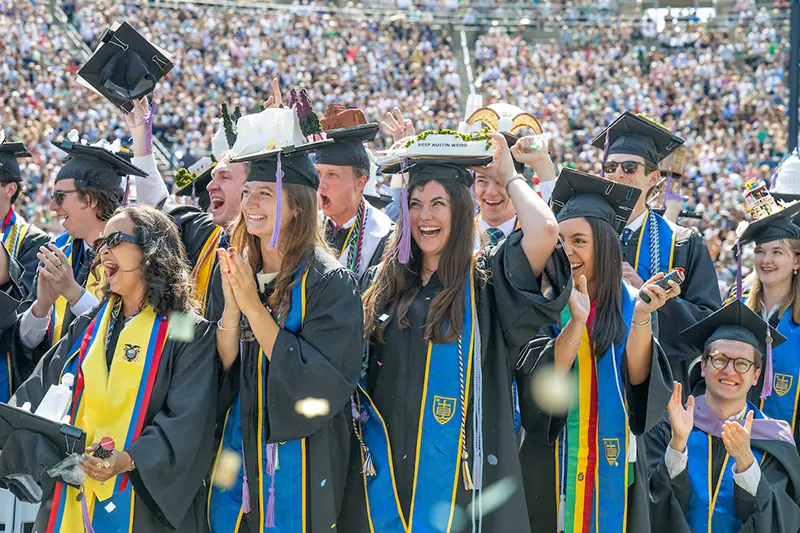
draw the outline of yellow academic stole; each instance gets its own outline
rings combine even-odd
[[[199,257],[191,272],[194,289],[194,295],[195,300],[201,303],[201,313],[205,315],[208,291],[212,272],[216,259],[216,249],[218,248],[223,232],[221,227],[216,227],[211,233],[203,247]]]
[[[20,245],[24,239],[29,229],[29,225],[25,223],[23,219],[16,214],[12,207],[9,212],[2,230],[2,236],[3,244],[7,251],[10,257],[18,257]]]
[[[86,432],[87,443],[94,443],[105,437],[113,438],[118,450],[124,450],[140,436],[168,331],[168,316],[158,315],[148,306],[126,322],[119,336],[109,371],[106,356],[106,345],[117,296],[106,302],[82,335],[77,338],[62,373],[78,371],[71,413],[73,424]],[[88,477],[84,482],[83,491],[92,525],[96,531],[132,531],[134,492],[127,475],[120,474],[102,483]],[[82,504],[79,500],[80,489],[57,483],[47,533],[67,533],[83,530]]]
[[[65,318],[68,306],[68,302],[66,298],[60,295],[56,300],[52,308],[50,322],[48,330],[51,346],[54,346],[66,332],[69,325],[64,323]],[[91,270],[84,286],[87,290],[96,296],[98,300],[102,299],[102,288],[105,282],[105,273],[102,265],[97,269],[100,274],[100,279],[98,279]],[[65,245],[62,249],[68,260],[69,267],[73,269],[74,245],[74,240],[70,237]],[[78,246],[83,246],[82,241]],[[85,254],[85,249],[80,251]]]

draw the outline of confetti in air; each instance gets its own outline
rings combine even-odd
[[[297,401],[295,405],[295,411],[307,418],[313,418],[329,414],[330,410],[329,400],[309,397],[302,400]]]
[[[541,369],[533,374],[532,381],[530,388],[533,400],[544,412],[556,415],[565,415],[569,412],[572,395],[573,385],[573,379],[570,375],[557,371],[554,366],[550,365]]]
[[[187,313],[174,312],[170,314],[169,321],[169,338],[178,342],[189,342],[194,339],[195,331],[195,322]]]
[[[448,530],[448,524],[450,520],[451,507],[449,502],[436,502],[432,507],[431,511],[430,522],[433,531],[444,533],[450,531],[455,532],[462,531],[467,524],[467,516],[462,508],[458,506],[454,506],[451,526]]]
[[[518,489],[517,482],[510,477],[505,477],[484,489],[479,495],[475,505],[482,515],[486,516],[504,505]],[[466,514],[471,515],[472,511],[472,503],[466,509]]]
[[[215,487],[223,489],[232,489],[236,483],[242,462],[241,454],[231,450],[223,450],[220,455],[214,475],[214,483]]]

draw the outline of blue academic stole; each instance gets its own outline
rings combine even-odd
[[[21,217],[19,217],[12,207],[7,214],[2,229],[2,242],[10,257],[14,258],[18,257],[19,253],[20,245],[24,239],[29,227]],[[12,386],[12,381],[11,358],[10,352],[4,351],[0,356],[6,360],[0,362],[0,402],[7,403],[13,393]]]
[[[634,267],[641,278],[646,281],[659,272],[669,272],[673,267],[675,245],[677,234],[670,225],[667,220],[648,209],[640,230]]]
[[[572,533],[623,533],[627,529],[628,490],[633,481],[633,465],[627,461],[632,436],[629,430],[624,384],[622,380],[625,347],[637,295],[623,282],[622,310],[626,328],[622,342],[607,350],[599,360],[592,356],[588,332],[585,328],[574,368],[577,386],[565,428],[556,442],[556,492],[558,505],[565,505],[558,513],[564,517],[564,531]],[[569,319],[568,313],[562,316],[562,324],[566,324]],[[554,326],[556,335],[561,331]]]
[[[760,408],[765,415],[771,418],[785,421],[791,425],[793,435],[797,416],[798,388],[796,380],[800,378],[800,356],[798,356],[798,348],[800,344],[800,325],[794,323],[791,317],[791,309],[787,309],[778,325],[778,331],[787,338],[786,342],[777,347],[773,347],[772,357],[773,373],[773,393],[761,401]]]
[[[363,442],[369,450],[376,473],[373,477],[362,473],[365,489],[367,513],[371,533],[418,533],[451,532],[453,525],[462,456],[462,440],[466,436],[461,430],[469,400],[475,331],[475,304],[473,275],[471,271],[465,290],[465,304],[464,321],[460,339],[446,344],[429,343],[417,438],[414,484],[409,516],[405,516],[397,493],[391,447],[386,425],[378,409],[361,383],[357,390],[357,409],[368,414],[365,421],[356,423]],[[430,517],[441,515],[440,507],[443,503],[450,508],[445,530],[435,528]],[[464,399],[461,394],[461,379],[464,383]],[[362,466],[365,459],[362,448]]]
[[[257,409],[258,413],[257,431],[259,474],[256,480],[248,480],[251,495],[258,494],[257,498],[251,497],[251,507],[261,519],[256,532],[293,533],[304,533],[308,532],[307,507],[307,486],[308,476],[306,454],[306,439],[284,442],[271,447],[264,438],[263,420],[267,416],[264,412],[266,393],[266,355],[259,349]],[[225,454],[233,454],[243,458],[240,396],[238,394],[226,416],[222,438],[212,474],[208,505],[208,520],[212,533],[237,533],[243,517],[242,504],[244,477],[244,460],[240,468],[234,484],[231,488],[215,487],[218,460]],[[283,328],[297,335],[301,331],[306,309],[305,293],[308,270],[303,268],[294,275],[297,281],[292,289],[291,304]],[[271,497],[274,505],[274,527],[266,527],[265,522]],[[267,472],[268,461],[275,461],[274,476]],[[269,458],[271,451],[275,456]]]
[[[733,469],[734,461],[726,454],[721,472],[716,486],[712,486],[713,477],[712,468],[712,436],[695,427],[691,431],[687,445],[688,453],[687,470],[691,486],[691,494],[688,511],[685,515],[687,522],[692,530],[697,533],[736,533],[742,529],[743,521],[736,513],[734,501],[734,486]],[[763,419],[765,415],[748,400],[746,409],[753,410],[755,419]],[[764,453],[756,448],[751,448],[757,463],[761,463]]]

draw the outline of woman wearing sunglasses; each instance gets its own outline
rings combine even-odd
[[[751,223],[740,239],[741,244],[755,243],[754,272],[750,292],[744,297],[745,304],[773,326],[789,341],[765,354],[764,377],[751,392],[750,400],[769,417],[785,421],[791,425],[796,443],[800,441],[800,429],[797,422],[798,405],[797,380],[800,373],[800,294],[800,228],[793,221],[800,212],[800,202],[786,208],[773,210],[771,215],[759,218]]]
[[[518,351],[541,326],[554,323],[565,305],[571,285],[568,263],[558,244],[555,216],[515,170],[508,144],[501,134],[493,133],[494,155],[491,165],[474,169],[506,190],[517,211],[521,228],[495,247],[473,254],[476,223],[470,188],[474,178],[463,159],[419,159],[408,166],[407,207],[395,234],[394,247],[369,274],[374,279],[364,295],[365,331],[370,343],[366,375],[358,391],[354,424],[358,445],[353,449],[343,522],[346,531],[417,532],[470,530],[491,533],[529,531],[514,425],[513,375]],[[497,510],[483,513],[475,503],[482,491],[498,483],[511,488],[507,499]],[[385,167],[385,173],[404,170],[399,165]],[[462,512],[473,502],[473,515]]]
[[[209,316],[218,317],[217,347],[225,375],[220,396],[222,435],[209,498],[209,523],[213,533],[276,531],[336,533],[347,468],[351,422],[349,399],[357,383],[363,350],[362,306],[355,277],[331,255],[322,235],[317,199],[318,175],[309,156],[295,149],[290,155],[279,150],[249,158],[249,172],[243,190],[240,213],[231,232],[231,248],[219,250],[219,261],[213,276]],[[271,109],[265,117],[295,112],[290,109]],[[230,457],[241,458],[231,472],[224,466]],[[234,474],[231,484],[222,482],[223,474]],[[275,125],[268,122],[262,131],[275,132]]]
[[[600,532],[649,531],[647,473],[637,440],[661,418],[670,396],[672,380],[667,360],[653,334],[652,315],[681,290],[674,282],[663,289],[653,283],[664,276],[659,273],[642,286],[641,292],[623,281],[621,252],[618,237],[642,191],[566,168],[560,174],[553,193],[553,205],[576,285],[569,299],[569,307],[555,327],[545,329],[543,339],[536,339],[532,345],[544,346],[540,354],[527,356],[519,379],[522,422],[527,434],[520,451],[531,530],[581,532],[591,529]],[[578,391],[567,411],[553,414],[534,401],[536,374],[546,370],[571,376]]]
[[[31,378],[23,384],[12,399],[16,406],[29,401],[35,409],[50,387],[59,383],[66,373],[76,376],[70,415],[72,424],[84,430],[89,445],[81,465],[87,477],[81,490],[49,478],[38,466],[35,471],[25,471],[25,463],[52,467],[62,459],[46,439],[25,431],[11,436],[0,458],[0,469],[8,476],[30,473],[43,488],[46,503],[41,506],[34,530],[71,533],[92,527],[94,531],[177,532],[193,533],[205,530],[205,476],[212,461],[217,389],[214,329],[194,311],[185,253],[176,227],[164,214],[151,207],[132,207],[121,210],[109,220],[98,244],[94,270],[105,269],[106,277],[100,305],[75,320],[62,340],[44,356]],[[95,457],[98,442],[107,438],[113,439],[113,453]]]

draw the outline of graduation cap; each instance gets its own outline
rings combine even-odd
[[[200,208],[205,212],[210,204],[210,199],[207,187],[211,180],[213,170],[216,166],[217,162],[213,155],[210,157],[204,157],[187,169],[183,168],[178,170],[175,183],[178,188],[174,192],[175,196],[188,196],[197,197]]]
[[[67,139],[59,142],[52,140],[52,144],[70,155],[58,173],[55,179],[57,181],[64,179],[81,179],[92,183],[113,193],[121,193],[121,176],[134,176],[147,177],[146,173],[131,163],[133,154],[129,152],[115,152],[113,147],[119,143],[111,145],[102,141],[94,145],[80,144],[77,133],[74,129],[69,135]]]
[[[377,190],[377,180],[378,168],[374,156],[368,153],[370,162],[369,169],[369,178],[362,194],[371,205],[378,209],[383,209],[393,201],[393,197],[389,195],[379,194]]]
[[[8,142],[4,140],[0,143],[0,182],[5,183],[16,182],[21,184],[22,178],[18,159],[32,157],[22,142]]]
[[[745,185],[745,205],[754,220],[744,229],[739,232],[739,241],[742,245],[753,241],[758,245],[784,239],[800,239],[800,228],[794,223],[794,219],[800,214],[800,202],[786,204],[776,202],[773,196],[766,189],[765,185],[757,180],[749,180]]]
[[[617,154],[627,154],[640,156],[650,163],[655,166],[684,144],[684,140],[670,133],[668,129],[651,119],[626,111],[616,119],[602,132],[592,140],[592,146],[604,151],[604,161],[608,155]]]
[[[786,202],[800,201],[800,159],[796,147],[787,159],[783,161],[776,170],[773,175],[771,194],[776,200]]]
[[[764,383],[761,398],[771,395],[772,385],[772,348],[778,346],[787,340],[781,333],[738,299],[734,299],[728,304],[680,333],[681,338],[703,351],[713,342],[719,340],[731,340],[743,342],[752,346],[766,356],[764,375]]]
[[[370,158],[363,143],[370,142],[374,140],[380,127],[378,123],[372,123],[331,130],[325,132],[327,139],[333,139],[334,143],[322,147],[316,151],[316,163],[325,165],[342,166],[369,169],[370,165]]]
[[[172,69],[173,65],[169,53],[149,42],[125,21],[106,29],[102,35],[100,45],[78,73],[78,80],[98,92],[120,108],[132,100],[141,98],[153,92],[156,83]]]
[[[640,189],[604,179],[594,175],[578,171],[564,166],[560,173],[552,194],[552,208],[559,221],[582,217],[594,217],[608,222],[618,235],[622,233],[642,192]]]

